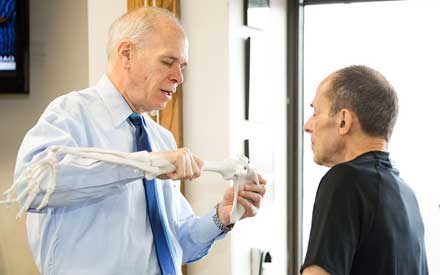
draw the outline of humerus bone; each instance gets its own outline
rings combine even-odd
[[[40,185],[47,175],[50,177],[49,183],[43,199],[40,204],[36,209],[38,211],[47,206],[50,198],[56,188],[57,166],[57,155],[64,154],[68,154],[80,157],[136,168],[144,171],[147,178],[152,178],[162,174],[175,171],[175,166],[170,163],[166,160],[155,157],[150,157],[146,151],[131,153],[127,153],[95,148],[84,148],[60,146],[49,147],[47,156],[27,167],[20,177],[12,184],[10,188],[3,193],[7,197],[0,204],[8,204],[18,203],[21,199],[26,198],[17,215],[17,219],[21,217],[24,212],[28,210],[33,201],[41,190]],[[238,192],[242,184],[248,179],[255,181],[258,185],[258,178],[255,169],[249,166],[248,158],[242,157],[236,160],[230,159],[222,161],[206,161],[204,171],[218,172],[226,180],[234,180],[234,200],[231,215],[231,223],[237,222],[244,213],[244,209],[237,202]],[[26,186],[14,199],[13,194],[17,191],[17,186]]]

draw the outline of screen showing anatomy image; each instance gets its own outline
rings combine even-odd
[[[16,70],[16,54],[15,50],[16,36],[16,0],[0,0],[0,71],[12,71]]]

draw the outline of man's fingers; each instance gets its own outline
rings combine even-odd
[[[262,198],[262,194],[261,196],[259,193],[247,191],[240,191],[239,194],[242,197],[246,199],[252,203],[258,208],[260,207]]]
[[[255,185],[257,184],[251,183],[246,183],[239,192],[239,194],[242,198],[246,200],[250,203],[254,205],[255,208],[260,208],[261,204],[261,202],[266,192],[266,188],[265,184]]]
[[[201,170],[204,165],[203,161],[191,153],[189,149],[185,148],[181,148],[174,151],[161,152],[164,158],[168,159],[176,168],[175,172],[164,174],[157,177],[160,179],[185,180],[190,180],[200,176]]]
[[[184,154],[186,170],[185,172],[186,172],[183,178],[184,179],[192,179],[193,173],[193,166],[192,162],[193,162],[191,155],[192,154],[188,151],[190,150],[185,150]]]
[[[193,174],[192,175],[191,180],[196,178],[200,177],[200,169],[193,157],[192,155],[191,157],[191,165]]]
[[[204,161],[195,155],[192,155],[196,163],[199,168],[200,172],[203,171],[205,164],[204,166]]]
[[[158,179],[166,180],[169,179],[174,180],[178,180],[179,178],[176,174],[176,172],[171,172],[169,173],[168,173],[157,176]]]
[[[195,159],[195,156],[191,154],[190,153],[190,158],[192,169],[193,174],[191,178],[191,180],[200,176],[201,170],[198,165],[198,164]]]
[[[266,192],[266,188],[265,184],[256,185],[256,184],[251,183],[247,183],[243,186],[243,190],[248,191],[255,192],[261,195],[263,197]]]
[[[173,179],[183,178],[186,174],[186,160],[184,152],[182,155],[182,152],[176,151],[177,156],[175,162],[176,170],[172,178]]]
[[[247,217],[251,217],[255,216],[258,212],[258,208],[251,203],[251,202],[244,198],[239,196],[238,198],[238,202],[242,205],[245,210],[245,216]]]
[[[260,184],[265,185],[267,182],[267,180],[262,177],[261,174],[257,174],[258,178]]]

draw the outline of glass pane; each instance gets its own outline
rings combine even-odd
[[[440,1],[397,1],[395,2],[382,2],[305,6],[304,81],[304,117],[308,118],[311,114],[310,104],[314,96],[316,87],[325,76],[339,68],[355,64],[362,64],[375,68],[384,74],[397,90],[400,104],[400,113],[389,148],[391,156],[403,177],[413,189],[417,195],[425,225],[425,236],[430,274],[440,274],[440,185],[437,172],[438,167],[437,158],[440,154],[438,143],[440,139],[440,107],[440,92],[438,81],[440,74],[440,37],[439,33],[440,21]],[[312,211],[317,185],[327,169],[318,166],[314,163],[310,146],[310,137],[305,133],[304,158],[304,221],[303,225],[304,239],[304,253],[306,252]]]

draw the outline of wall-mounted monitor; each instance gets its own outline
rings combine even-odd
[[[29,0],[0,0],[0,94],[25,94],[29,93]]]

